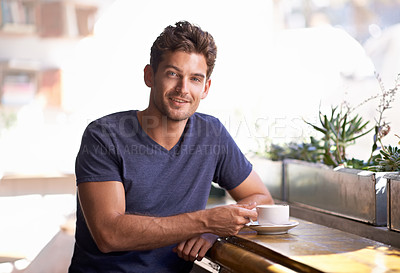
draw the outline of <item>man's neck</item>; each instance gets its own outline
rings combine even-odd
[[[176,145],[181,137],[186,125],[187,120],[177,121],[171,120],[165,116],[158,116],[152,114],[147,109],[142,111],[138,111],[137,114],[138,120],[142,128],[150,138],[151,138],[160,145],[164,147],[165,149],[170,150]]]

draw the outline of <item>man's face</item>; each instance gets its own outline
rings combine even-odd
[[[207,66],[206,61],[203,55],[195,53],[188,53],[180,51],[166,53],[154,74],[150,66],[145,67],[145,81],[147,86],[151,87],[150,103],[149,107],[153,111],[161,116],[166,116],[169,120],[180,121],[188,119],[197,109],[201,100],[207,96],[211,81],[206,79]]]

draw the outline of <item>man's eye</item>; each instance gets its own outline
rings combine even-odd
[[[192,80],[197,82],[201,82],[201,79],[196,77],[193,77]]]
[[[169,76],[174,76],[174,77],[178,75],[174,72],[171,71],[169,72],[168,73]]]

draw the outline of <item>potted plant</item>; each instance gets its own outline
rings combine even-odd
[[[387,225],[390,230],[400,231],[400,170],[400,148],[396,147],[388,146],[380,151],[380,157],[377,159],[378,163],[377,169],[384,171],[390,171],[384,177],[387,181],[387,211],[388,221]],[[397,134],[396,136],[400,139],[400,137]],[[400,141],[398,143],[400,146]]]
[[[320,112],[321,127],[311,125],[317,130],[324,133],[320,141],[316,142],[315,149],[320,153],[320,162],[316,163],[294,160],[285,160],[285,182],[288,188],[288,201],[297,204],[330,213],[377,225],[386,225],[386,195],[376,192],[376,178],[373,172],[349,168],[349,165],[361,164],[353,159],[347,161],[344,149],[356,139],[371,131],[363,132],[368,123],[363,121],[358,115],[352,118],[348,118],[348,113],[341,110],[336,114],[337,107],[333,107],[330,118]]]
[[[382,145],[382,138],[389,133],[390,128],[383,118],[384,111],[390,108],[390,104],[398,87],[399,74],[394,89],[385,90],[381,84],[382,93],[362,102],[362,104],[375,98],[380,98],[378,110],[379,114],[375,126],[367,130],[369,122],[365,122],[361,116],[352,114],[357,107],[352,108],[347,104],[343,104],[339,107],[332,107],[330,115],[326,115],[320,112],[320,124],[316,125],[306,122],[313,128],[323,135],[320,139],[311,138],[309,142],[297,146],[308,147],[304,151],[312,151],[312,160],[303,161],[305,157],[295,157],[296,153],[287,153],[290,159],[284,159],[284,183],[287,188],[287,201],[293,203],[329,213],[346,217],[379,226],[387,225],[387,205],[386,182],[383,177],[384,172],[397,170],[383,167],[389,165],[387,157],[392,158],[394,150]],[[353,158],[349,159],[346,156],[346,148],[350,145],[354,144],[356,139],[364,136],[373,130],[375,133],[370,158],[366,161]]]

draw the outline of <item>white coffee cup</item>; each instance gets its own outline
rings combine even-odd
[[[288,224],[289,222],[289,205],[283,204],[276,204],[272,205],[258,205],[256,208],[258,215],[257,219],[260,226],[261,225],[281,225]]]

